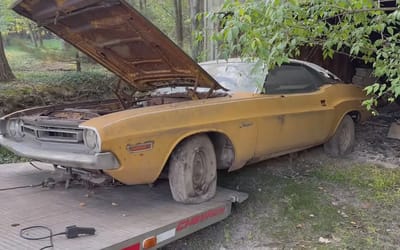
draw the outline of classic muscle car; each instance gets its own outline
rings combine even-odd
[[[115,89],[116,99],[34,108],[7,115],[0,120],[0,144],[19,155],[64,167],[70,170],[77,169],[91,173],[103,173],[125,184],[152,184],[163,172],[168,176],[173,198],[177,201],[185,203],[198,203],[212,198],[216,190],[217,169],[237,170],[248,164],[322,144],[330,155],[338,156],[350,153],[354,144],[354,124],[369,116],[360,103],[366,98],[362,89],[351,84],[343,84],[339,78],[323,68],[308,62],[293,60],[268,72],[254,63],[235,59],[209,62],[198,65],[154,26],[123,0],[20,0],[12,7],[15,11],[45,27],[75,46],[121,78],[121,82]],[[129,85],[130,95],[125,91]]]

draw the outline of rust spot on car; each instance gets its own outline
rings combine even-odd
[[[126,147],[126,150],[130,153],[141,153],[147,151],[152,150],[154,145],[154,141],[147,141],[149,142],[139,143],[134,145],[130,144],[129,143]]]
[[[281,125],[283,125],[285,122],[285,115],[280,115],[278,116],[277,117],[277,118]]]
[[[240,128],[242,128],[251,127],[253,124],[254,123],[249,121],[247,122],[242,122],[240,126]]]

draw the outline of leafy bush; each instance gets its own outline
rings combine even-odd
[[[7,114],[19,110],[35,106],[39,106],[73,102],[90,100],[107,99],[112,97],[111,86],[116,79],[116,77],[105,72],[97,71],[89,72],[23,72],[16,75],[21,81],[0,85],[0,115]]]

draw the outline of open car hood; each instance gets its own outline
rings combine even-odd
[[[205,87],[215,89],[224,89],[206,72],[156,27],[136,10],[123,0],[20,0],[13,5],[13,10],[53,32],[101,64],[137,89],[143,91],[169,86],[182,86]]]

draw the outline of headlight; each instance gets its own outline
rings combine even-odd
[[[91,129],[85,129],[83,132],[83,137],[85,145],[91,150],[98,151],[100,151],[100,147],[99,138],[96,132],[97,131],[95,131]]]
[[[24,135],[23,130],[22,132],[22,128],[23,122],[20,120],[13,119],[8,121],[7,122],[6,131],[7,135],[11,136],[12,137],[23,137]]]

